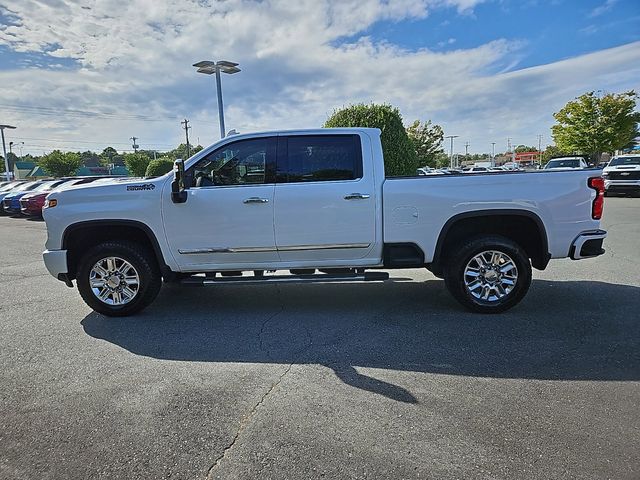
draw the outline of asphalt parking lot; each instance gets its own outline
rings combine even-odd
[[[8,479],[57,478],[203,478],[246,479],[367,478],[640,479],[640,199],[607,198],[603,225],[609,232],[604,257],[579,262],[555,260],[545,272],[535,272],[531,291],[521,305],[501,316],[481,316],[464,312],[447,293],[442,283],[425,270],[396,271],[388,284],[306,285],[200,288],[165,286],[156,302],[138,317],[110,319],[91,312],[76,292],[46,274],[40,255],[46,235],[44,222],[0,216],[0,477]]]

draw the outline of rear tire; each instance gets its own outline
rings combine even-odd
[[[455,299],[470,311],[481,313],[498,313],[506,311],[520,302],[529,289],[531,281],[531,264],[525,252],[518,244],[502,236],[485,235],[476,237],[451,249],[445,266],[444,277],[446,286]]]
[[[143,246],[132,242],[109,241],[91,248],[81,258],[77,272],[76,279],[79,292],[86,304],[99,313],[114,317],[128,316],[139,312],[148,306],[157,296],[162,284],[162,276],[155,258],[151,252]]]

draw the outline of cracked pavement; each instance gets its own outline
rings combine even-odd
[[[393,281],[386,284],[228,286],[216,288],[164,286],[157,301],[137,318],[108,319],[90,311],[74,290],[48,276],[40,257],[46,235],[43,222],[0,216],[0,464],[0,479],[62,478],[189,479],[413,478],[468,479],[606,478],[635,479],[640,477],[640,265],[637,246],[640,235],[640,199],[607,198],[603,226],[609,230],[605,256],[580,262],[554,261],[545,272],[535,271],[531,291],[521,305],[501,316],[480,316],[465,312],[449,296],[442,283],[425,270],[391,271]]]

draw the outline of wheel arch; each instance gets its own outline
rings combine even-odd
[[[486,209],[460,213],[450,218],[443,227],[439,235],[434,252],[433,262],[428,266],[435,273],[441,273],[447,253],[447,249],[465,238],[480,234],[490,234],[501,235],[514,241],[523,247],[531,260],[533,267],[540,270],[545,269],[551,257],[548,250],[548,239],[546,229],[542,220],[536,213],[527,210],[517,209]]]
[[[153,254],[162,274],[166,278],[174,274],[165,262],[157,237],[149,226],[139,221],[131,220],[110,219],[108,220],[92,220],[79,222],[69,225],[64,231],[62,237],[62,249],[67,251],[68,274],[70,279],[75,279],[79,259],[87,249],[105,241],[114,240],[124,240],[137,242],[149,248]]]

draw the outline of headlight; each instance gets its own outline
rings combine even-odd
[[[51,199],[47,198],[45,201],[43,208],[52,208],[57,206],[57,199]]]

